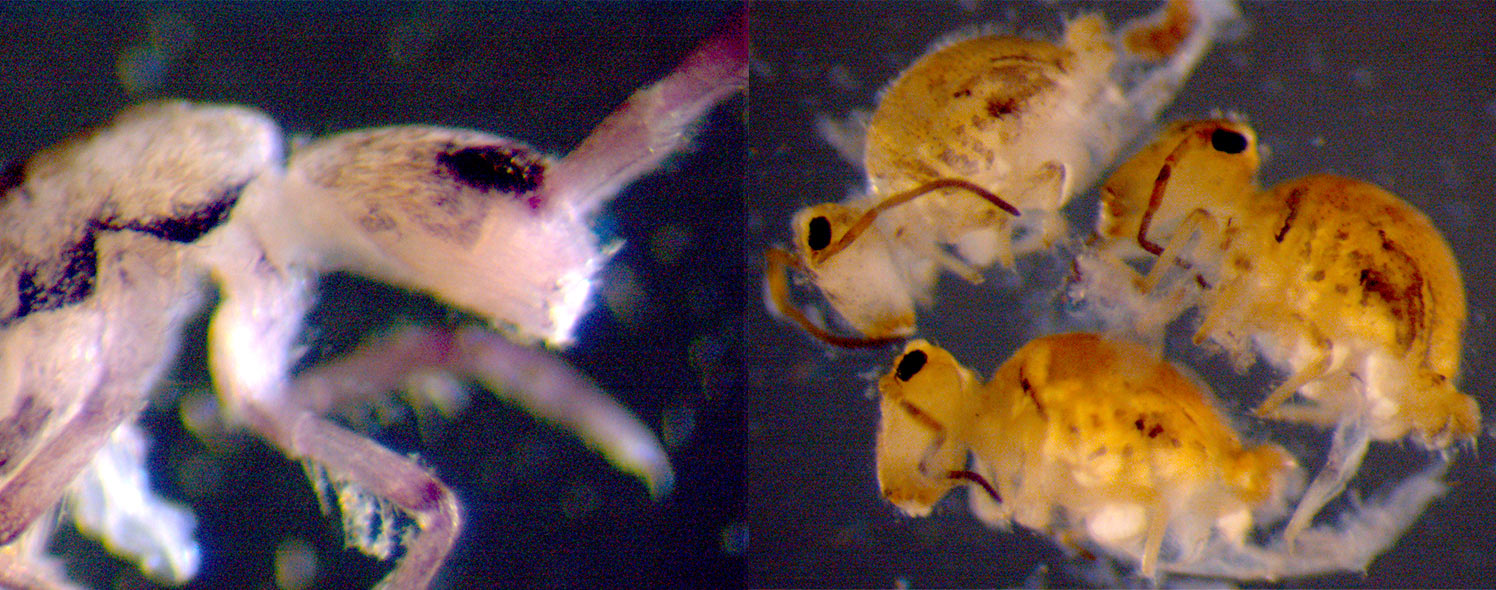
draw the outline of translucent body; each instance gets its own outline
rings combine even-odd
[[[550,157],[517,140],[462,129],[409,125],[343,133],[282,153],[285,138],[270,117],[253,108],[172,101],[131,106],[107,125],[18,162],[0,174],[0,225],[16,230],[0,233],[0,588],[70,587],[66,575],[45,557],[55,504],[71,495],[81,522],[173,584],[192,577],[196,561],[171,555],[191,541],[189,527],[140,496],[139,450],[114,460],[125,434],[169,365],[189,317],[200,309],[211,281],[219,293],[207,338],[209,368],[227,420],[252,432],[316,474],[317,483],[335,493],[346,522],[363,518],[364,530],[346,529],[349,546],[396,560],[383,584],[396,588],[425,588],[439,572],[463,524],[462,505],[428,467],[323,417],[348,405],[380,401],[416,373],[471,380],[544,419],[575,432],[621,469],[637,474],[652,495],[666,494],[674,480],[668,457],[653,430],[542,344],[566,346],[612,245],[600,244],[591,227],[598,212],[625,187],[689,143],[695,120],[746,84],[746,21],[740,17],[714,35],[663,80],[643,88],[563,158]],[[320,275],[342,271],[359,273],[432,296],[482,319],[487,325],[408,328],[347,358],[292,374]],[[136,530],[142,520],[162,532],[153,538]],[[368,519],[373,511],[402,518]]]
[[[1017,351],[985,386],[948,353],[921,340],[911,342],[879,384],[883,417],[878,438],[878,472],[882,494],[907,514],[924,515],[949,489],[968,480],[981,482],[989,491],[971,490],[974,514],[995,527],[1015,522],[1069,543],[1087,540],[1113,554],[1136,561],[1143,577],[1155,577],[1162,553],[1183,564],[1201,558],[1200,550],[1215,541],[1242,547],[1255,522],[1275,522],[1302,477],[1293,458],[1276,445],[1245,446],[1198,383],[1138,345],[1107,340],[1093,334],[1069,334],[1038,338]],[[968,451],[974,459],[975,478],[965,474]]]
[[[1101,15],[1087,14],[1069,22],[1060,44],[1014,36],[981,35],[944,42],[901,73],[881,94],[875,111],[866,119],[862,155],[868,182],[868,195],[837,206],[816,205],[794,216],[795,257],[835,310],[863,336],[875,340],[912,334],[915,303],[928,303],[939,269],[949,269],[976,283],[995,261],[1011,268],[1016,257],[1049,247],[1065,233],[1059,211],[1077,191],[1091,184],[1121,148],[1165,106],[1236,10],[1230,3],[1175,1],[1151,22],[1131,23],[1125,35],[1114,35]],[[1148,52],[1126,40],[1146,30],[1174,40]],[[933,182],[965,181],[980,189],[959,187],[929,188]],[[860,258],[854,265],[837,260],[848,255]],[[1012,242],[1019,227],[1026,236]]]
[[[1102,189],[1102,214],[1098,222],[1099,245],[1108,254],[1083,256],[1076,264],[1083,278],[1080,295],[1102,301],[1097,307],[1112,324],[1152,334],[1190,306],[1200,305],[1204,316],[1194,340],[1222,346],[1244,368],[1259,356],[1289,376],[1257,409],[1265,417],[1337,427],[1330,458],[1297,510],[1287,536],[1298,533],[1355,472],[1369,440],[1397,440],[1408,436],[1428,449],[1443,449],[1457,441],[1472,439],[1481,426],[1476,400],[1455,389],[1466,309],[1460,270],[1444,238],[1422,213],[1379,187],[1354,179],[1322,174],[1287,181],[1269,190],[1258,189],[1255,178],[1259,163],[1255,134],[1242,122],[1222,119],[1177,123],[1115,173]],[[1111,254],[1134,258],[1158,255],[1146,279],[1129,281],[1131,270],[1106,258]]]

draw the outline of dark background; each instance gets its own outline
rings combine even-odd
[[[740,507],[741,397],[740,351],[743,98],[733,98],[708,117],[693,148],[624,192],[605,212],[597,231],[628,242],[600,277],[599,292],[567,357],[664,437],[679,479],[674,493],[655,504],[636,480],[618,472],[572,437],[482,393],[452,420],[421,418],[398,404],[386,425],[352,419],[392,449],[417,454],[461,497],[468,519],[439,587],[709,587],[739,583],[745,530]],[[516,137],[558,156],[568,151],[634,90],[663,76],[730,14],[732,3],[677,4],[295,3],[186,5],[9,4],[0,12],[0,159],[17,158],[105,120],[125,105],[158,96],[247,104],[268,112],[290,136],[314,137],[360,127],[412,123],[467,127]],[[314,550],[319,567],[312,588],[369,587],[389,566],[344,549],[338,521],[322,515],[301,468],[248,434],[185,428],[178,415],[212,400],[203,363],[200,324],[190,328],[180,363],[141,420],[155,439],[151,458],[154,482],[163,493],[192,505],[205,562],[191,588],[273,588],[273,552],[283,543],[303,543]],[[309,363],[328,358],[396,322],[445,322],[453,314],[434,302],[343,275],[329,278],[306,338]],[[97,588],[152,588],[140,574],[65,526],[53,543],[76,580]]]
[[[904,519],[879,498],[871,466],[877,404],[865,391],[893,354],[829,352],[763,311],[759,273],[762,247],[788,241],[788,216],[800,206],[842,198],[863,182],[813,131],[814,118],[870,107],[880,87],[948,31],[984,22],[1049,36],[1084,5],[1068,3],[753,4],[754,78],[746,130],[741,99],[731,100],[708,120],[694,148],[611,204],[598,230],[629,241],[603,275],[602,293],[568,357],[669,440],[679,483],[661,504],[570,436],[482,394],[452,421],[400,417],[373,433],[399,451],[419,453],[462,498],[470,521],[445,571],[447,587],[772,587],[1002,586],[1019,584],[1047,563],[1051,583],[1078,583],[1051,542],[1032,533],[988,531],[951,500],[932,519]],[[663,75],[731,11],[725,4],[133,4],[122,8],[86,4],[4,5],[0,22],[0,158],[18,157],[103,121],[126,104],[157,96],[244,103],[266,110],[292,135],[318,136],[346,129],[397,123],[440,123],[506,134],[562,155],[634,89]],[[1267,185],[1312,172],[1333,171],[1375,181],[1424,209],[1449,238],[1465,273],[1471,304],[1462,386],[1490,411],[1496,398],[1491,255],[1496,124],[1496,11],[1490,4],[1362,3],[1246,4],[1249,36],[1210,54],[1164,119],[1199,117],[1219,108],[1247,115],[1272,153],[1262,173]],[[322,515],[301,468],[250,436],[186,430],[178,414],[207,398],[198,327],[190,331],[182,361],[142,420],[156,439],[152,459],[157,487],[195,510],[205,563],[194,588],[271,587],[274,548],[295,538],[313,547],[320,567],[315,587],[368,587],[388,567],[343,548],[337,521]],[[1490,461],[1467,451],[1450,471],[1453,490],[1367,572],[1291,581],[1294,586],[1485,586],[1496,572]],[[945,278],[936,309],[921,315],[921,329],[984,375],[1030,336],[1074,327],[1052,304],[1058,261],[1035,256],[1021,264],[1024,280],[996,271],[978,288]],[[446,321],[452,315],[438,304],[347,277],[332,277],[308,338],[311,359],[329,358],[393,321]],[[75,578],[91,587],[151,588],[140,574],[67,529],[53,543]],[[1200,369],[1234,412],[1252,406],[1276,377],[1263,370],[1236,377],[1218,359],[1175,345],[1171,357]],[[1421,463],[1421,452],[1377,443],[1354,487],[1370,491]],[[1246,423],[1316,462],[1325,433]],[[1113,22],[1153,9],[1153,2],[1098,5]],[[144,56],[128,68],[137,91],[128,94],[116,69],[127,54]],[[1085,192],[1070,210],[1088,224],[1095,195]]]
[[[1162,120],[1200,118],[1217,109],[1245,114],[1272,152],[1261,174],[1266,186],[1309,173],[1331,171],[1376,182],[1425,210],[1450,241],[1465,274],[1470,306],[1462,386],[1491,413],[1496,407],[1496,361],[1492,360],[1493,266],[1489,220],[1496,216],[1496,175],[1490,163],[1496,154],[1496,11],[1491,3],[1253,2],[1244,5],[1249,35],[1210,54]],[[947,499],[932,518],[905,519],[878,496],[872,448],[878,415],[876,399],[867,391],[896,353],[827,351],[786,322],[768,316],[760,303],[747,311],[745,350],[748,385],[745,505],[752,536],[745,584],[754,587],[1003,587],[1035,582],[1068,585],[1084,582],[1049,540],[1027,531],[1001,532],[985,528],[967,513],[963,497]],[[865,185],[860,171],[844,162],[814,130],[815,117],[871,107],[878,90],[943,34],[981,23],[1055,38],[1064,16],[1095,6],[1116,23],[1153,9],[1157,3],[783,3],[754,4],[752,28],[756,57],[750,106],[748,268],[759,268],[763,246],[789,243],[789,217],[800,206],[841,199]],[[1462,452],[1448,476],[1453,489],[1363,575],[1343,574],[1287,581],[1286,586],[1487,587],[1496,576],[1496,532],[1491,527],[1496,489],[1488,456]],[[1079,326],[1053,305],[1063,259],[1035,256],[1019,263],[1023,278],[997,270],[979,287],[945,276],[935,306],[920,315],[921,331],[985,376],[1030,337]],[[1224,362],[1175,341],[1169,355],[1198,369],[1250,434],[1271,436],[1317,467],[1329,433],[1250,422],[1240,417],[1281,377],[1261,368],[1237,377]],[[1404,445],[1374,443],[1354,488],[1371,493],[1426,461],[1422,453]],[[1094,218],[1095,191],[1085,191],[1068,209],[1077,228],[1086,229]],[[751,293],[762,292],[761,279],[749,277]]]

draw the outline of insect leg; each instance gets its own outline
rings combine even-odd
[[[1190,249],[1196,235],[1201,236],[1198,243],[1209,244],[1214,243],[1220,231],[1219,225],[1209,213],[1198,208],[1184,219],[1170,237],[1167,246],[1158,253],[1158,258],[1143,281],[1142,286],[1145,293],[1153,291],[1167,273],[1176,266],[1187,271],[1193,267],[1190,262],[1195,257],[1186,254]]]
[[[1153,504],[1148,511],[1148,520],[1139,572],[1144,579],[1151,582],[1157,580],[1157,571],[1162,543],[1168,529],[1170,516],[1167,504],[1161,500],[1155,500]]]
[[[1443,495],[1448,489],[1441,479],[1449,466],[1448,461],[1435,461],[1433,465],[1398,482],[1391,490],[1370,500],[1353,502],[1353,508],[1340,516],[1336,522],[1305,529],[1291,545],[1281,540],[1265,548],[1256,545],[1234,546],[1219,539],[1213,540],[1202,553],[1202,559],[1186,563],[1164,564],[1163,569],[1173,573],[1244,580],[1274,580],[1339,572],[1364,572],[1372,560],[1395,543],[1423,512],[1430,502]]]
[[[1109,251],[1088,249],[1073,258],[1068,296],[1072,302],[1088,310],[1101,320],[1106,330],[1124,333],[1145,344],[1157,354],[1162,354],[1164,343],[1164,328],[1185,306],[1182,293],[1163,297],[1159,292],[1143,293],[1141,286],[1144,278],[1131,266]]]
[[[66,422],[53,428],[46,439],[37,442],[38,450],[0,484],[0,588],[73,588],[62,569],[48,566],[44,557],[52,528],[48,513],[106,443],[114,429],[134,414],[141,386],[132,379],[122,377],[117,380],[97,387]],[[145,370],[140,367],[123,366],[122,370]],[[143,349],[154,350],[146,343],[142,343]]]
[[[1450,463],[1440,459],[1422,471],[1411,475],[1399,482],[1386,493],[1369,502],[1354,501],[1352,509],[1340,516],[1336,524],[1309,528],[1295,539],[1285,536],[1284,551],[1294,554],[1283,562],[1287,571],[1280,572],[1282,576],[1302,576],[1334,571],[1364,572],[1373,559],[1396,543],[1431,503],[1449,489],[1442,481]]]
[[[214,380],[228,412],[291,458],[309,462],[317,474],[338,489],[339,503],[345,512],[366,510],[372,505],[382,510],[387,502],[404,511],[417,526],[408,541],[401,543],[405,552],[380,585],[392,588],[424,588],[429,584],[452,547],[461,526],[461,510],[455,497],[441,482],[412,459],[389,450],[298,405],[290,394],[288,377],[293,348],[312,300],[312,277],[290,269],[277,267],[264,257],[253,234],[240,227],[226,227],[218,233],[219,247],[204,255],[221,287],[222,299],[209,328],[209,361]],[[361,549],[371,553],[372,543],[358,542]]]
[[[1069,233],[1068,226],[1064,216],[1060,212],[1066,203],[1071,192],[1073,179],[1067,166],[1060,162],[1050,162],[1045,165],[1045,170],[1057,178],[1055,183],[1056,189],[1053,194],[1053,200],[1047,209],[1049,212],[1044,217],[1041,234],[1042,243],[1044,248],[1049,247]]]
[[[403,544],[404,554],[380,585],[386,588],[423,588],[429,585],[454,543],[461,526],[461,508],[452,492],[430,472],[410,458],[386,449],[375,442],[295,406],[252,400],[241,405],[242,414],[256,431],[293,458],[307,461],[320,468],[330,482],[341,489],[350,485],[368,494],[393,503],[409,515],[418,528],[413,539]],[[357,508],[344,503],[340,508],[346,512]]]
[[[471,375],[496,393],[522,406],[535,415],[566,427],[602,453],[615,466],[642,479],[653,496],[660,497],[668,493],[673,485],[674,477],[667,455],[653,432],[630,411],[553,353],[516,344],[491,331],[475,328],[463,328],[456,333],[457,346],[453,366],[462,373]]]
[[[383,395],[401,386],[409,375],[436,370],[477,380],[492,392],[542,418],[574,432],[619,468],[640,478],[656,498],[668,492],[674,480],[668,457],[653,432],[629,411],[562,360],[549,353],[515,344],[492,332],[474,327],[451,330],[412,326],[361,348],[343,359],[308,371],[298,377],[289,395],[311,412],[322,414],[340,406]]]
[[[357,350],[337,360],[308,369],[297,376],[287,396],[303,408],[319,415],[323,415],[382,396],[402,386],[413,373],[446,365],[455,344],[449,331],[422,327],[408,327],[399,332],[359,346]]]
[[[985,280],[980,270],[943,250],[936,247],[926,254],[943,268],[961,277],[972,284],[981,284]],[[1013,252],[1005,245],[1000,246],[1005,250],[1006,254],[1000,253],[999,258],[1006,266],[1011,267],[1014,260]]]
[[[1311,524],[1314,517],[1324,505],[1343,491],[1347,483],[1356,473],[1369,445],[1371,432],[1364,412],[1357,412],[1351,416],[1346,416],[1337,427],[1333,435],[1331,448],[1324,465],[1309,486],[1300,500],[1283,534],[1286,545],[1292,549],[1297,536]]]
[[[1070,193],[1072,180],[1067,168],[1062,162],[1052,161],[1043,165],[1039,173],[1042,187],[1049,189],[1050,200],[1041,216],[1039,231],[1028,235],[1019,243],[1013,246],[1004,265],[1011,268],[1013,258],[1046,249],[1068,234],[1068,225],[1060,210],[1066,203],[1067,198]]]
[[[1014,269],[1020,248],[1012,244],[1013,224],[1003,224],[996,229],[994,258],[1006,269]],[[967,277],[968,282],[979,284],[980,280],[974,281]],[[952,267],[941,262],[947,269]],[[952,270],[960,275],[960,271]]]
[[[9,543],[0,547],[0,587],[7,588],[59,590],[77,590],[82,589],[69,580],[59,559],[48,555],[47,547],[53,531],[54,518],[42,517],[34,520],[31,525]]]
[[[1324,344],[1318,357],[1286,380],[1269,395],[1255,410],[1257,416],[1262,417],[1277,418],[1276,413],[1280,406],[1288,400],[1303,386],[1323,377],[1331,371],[1332,349],[1328,344]]]
[[[38,442],[39,449],[0,485],[0,545],[11,542],[32,522],[51,509],[66,488],[107,441],[109,434],[130,415],[133,409],[114,407],[109,392],[99,392],[92,395],[67,422],[56,427],[46,440]]]

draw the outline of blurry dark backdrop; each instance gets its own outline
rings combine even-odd
[[[625,191],[606,211],[599,233],[628,241],[606,270],[568,358],[664,437],[679,479],[674,493],[655,504],[635,479],[620,473],[568,434],[481,393],[452,420],[420,420],[407,410],[371,433],[399,452],[416,453],[462,498],[468,521],[442,579],[444,587],[709,587],[739,583],[744,530],[740,507],[741,383],[739,370],[743,99],[734,97],[708,117],[693,148]],[[290,136],[313,137],[366,126],[417,123],[467,127],[511,136],[561,156],[634,90],[663,76],[730,14],[732,3],[412,3],[104,4],[6,4],[0,11],[0,157],[9,161],[104,121],[127,104],[161,96],[246,104],[267,111]],[[156,487],[194,509],[205,562],[193,588],[272,588],[275,548],[310,547],[320,568],[310,588],[369,587],[388,567],[344,548],[338,522],[322,515],[301,468],[249,435],[196,434],[183,427],[179,414],[210,400],[199,325],[191,329],[179,364],[142,420],[155,440],[151,457]],[[338,354],[396,321],[445,322],[450,312],[432,301],[345,276],[329,277],[306,339],[312,361]],[[141,575],[65,526],[54,543],[76,580],[97,588],[151,588]]]
[[[1496,46],[1492,3],[1360,2],[1246,2],[1247,37],[1211,52],[1161,122],[1202,117],[1217,109],[1242,113],[1272,151],[1261,174],[1265,186],[1310,173],[1333,171],[1378,183],[1426,211],[1451,242],[1465,275],[1470,307],[1462,388],[1496,412],[1496,342],[1491,219],[1496,218]],[[987,529],[968,514],[963,498],[951,498],[929,519],[903,518],[878,495],[872,452],[879,408],[868,393],[874,373],[885,372],[895,352],[830,352],[750,300],[744,343],[748,385],[745,501],[752,538],[745,578],[750,587],[1006,587],[1032,581],[1063,585],[1082,583],[1049,540],[1027,531],[1000,532]],[[1064,17],[1097,8],[1114,23],[1151,11],[1159,2],[956,2],[917,3],[760,3],[753,6],[752,34],[756,55],[750,107],[748,253],[756,265],[764,246],[790,243],[789,216],[801,206],[840,199],[865,185],[860,171],[844,162],[813,130],[816,117],[872,107],[878,90],[945,33],[990,22],[1002,30],[1055,37]],[[1493,495],[1496,487],[1486,454],[1465,452],[1449,473],[1454,490],[1430,508],[1404,539],[1373,564],[1366,576],[1347,574],[1289,581],[1286,586],[1464,587],[1489,585],[1496,573]],[[945,276],[934,308],[920,315],[921,335],[934,340],[985,377],[1033,335],[1075,329],[1078,324],[1056,309],[1053,298],[1064,260],[1037,256],[1020,263],[1023,280],[997,270],[979,287]],[[1282,378],[1262,369],[1237,377],[1224,362],[1175,340],[1169,356],[1199,369],[1238,418]],[[1426,461],[1422,453],[1398,444],[1374,444],[1354,488],[1370,493]],[[1252,434],[1273,436],[1314,466],[1321,460],[1328,432],[1240,421]],[[1095,191],[1085,190],[1068,211],[1078,230],[1087,230],[1095,213]],[[750,295],[762,289],[759,277],[750,277]]]

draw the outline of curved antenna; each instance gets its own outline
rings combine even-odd
[[[1206,135],[1204,128],[1198,130],[1192,135],[1186,137],[1166,156],[1154,183],[1147,207],[1143,214],[1137,236],[1138,245],[1154,256],[1161,256],[1163,247],[1148,239],[1147,234],[1152,222],[1152,218],[1161,204],[1163,195],[1166,190],[1172,174],[1172,169],[1187,148],[1193,148],[1205,141]]]
[[[940,189],[951,188],[963,189],[989,202],[1016,217],[1022,215],[1016,207],[982,187],[966,180],[951,178],[942,178],[890,196],[865,212],[843,235],[839,240],[826,248],[813,254],[813,262],[821,264],[852,244],[876,219],[883,212]]]
[[[802,263],[787,251],[776,247],[771,247],[765,253],[765,279],[774,308],[778,313],[789,318],[815,338],[832,345],[844,348],[879,348],[900,342],[904,338],[894,337],[884,337],[868,338],[837,335],[814,323],[790,302],[787,278],[789,268],[793,267],[804,273],[808,274]]]

